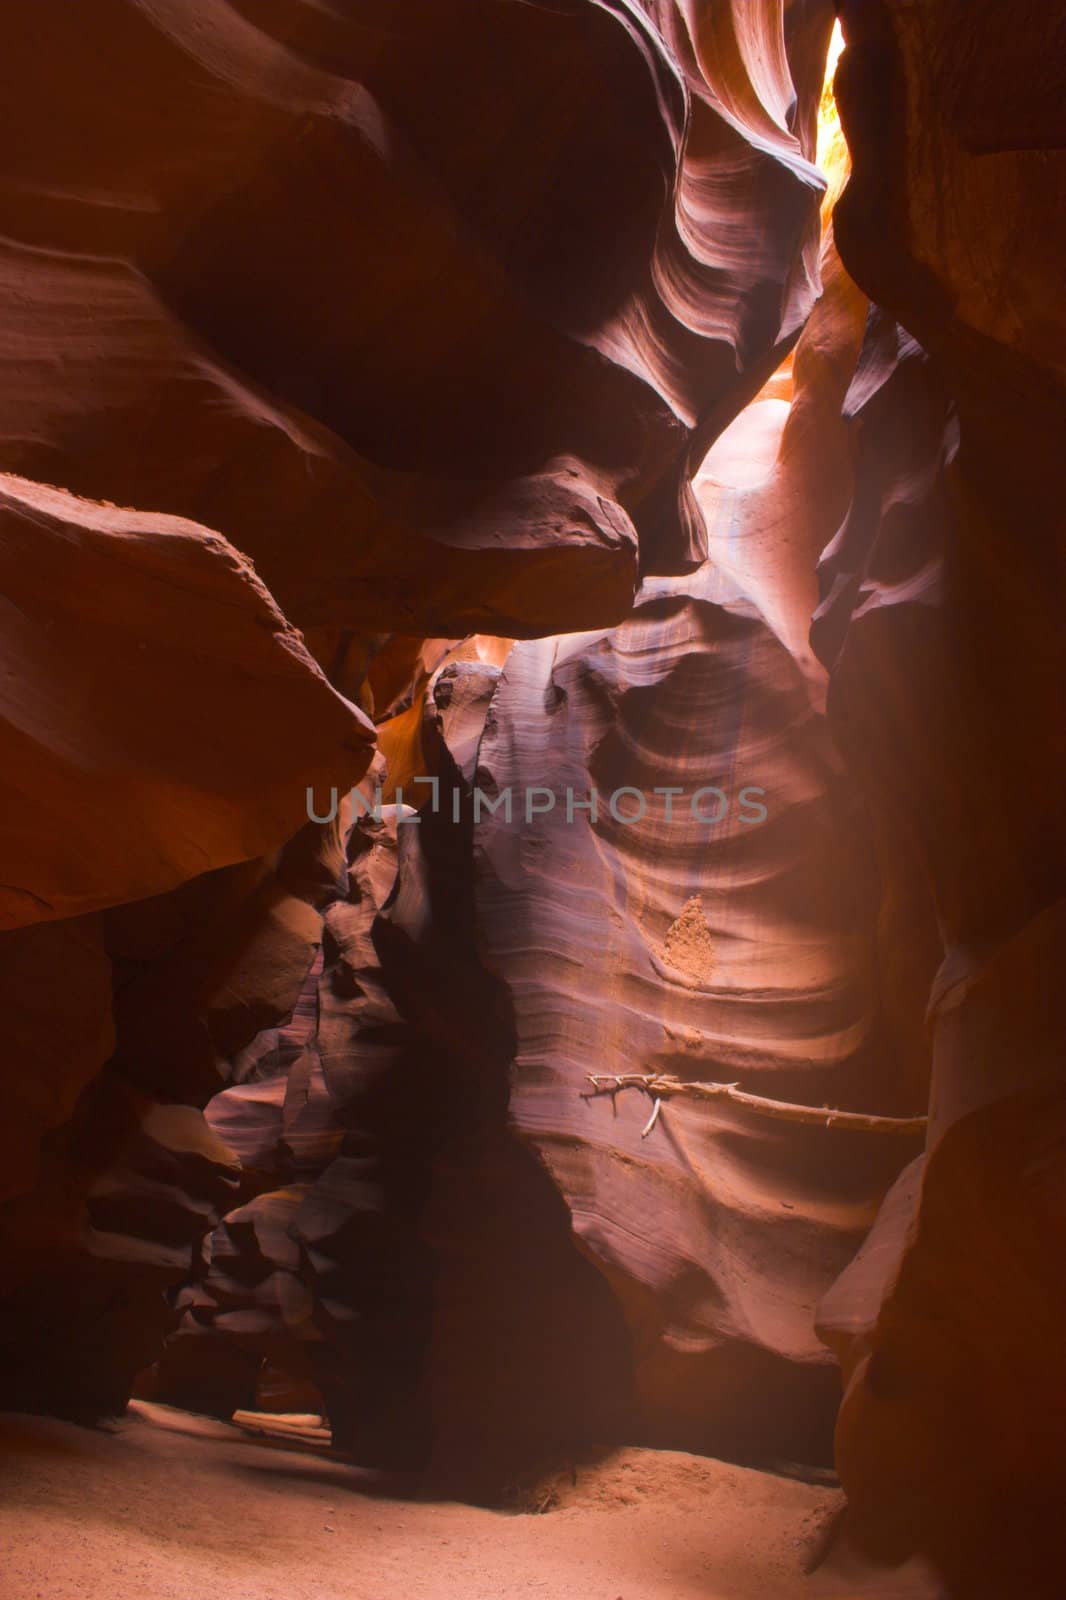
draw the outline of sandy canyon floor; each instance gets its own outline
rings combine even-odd
[[[866,1600],[933,1600],[935,1589],[918,1572],[875,1574],[863,1570],[832,1536],[842,1501],[837,1491],[671,1452],[622,1449],[554,1484],[544,1513],[508,1514],[451,1502],[389,1498],[368,1475],[323,1453],[259,1439],[239,1428],[136,1401],[125,1419],[95,1430],[49,1419],[10,1415],[0,1418],[0,1596],[8,1600],[196,1600],[213,1593],[246,1600],[601,1600]]]

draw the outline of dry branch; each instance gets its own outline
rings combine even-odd
[[[612,1096],[627,1089],[637,1089],[656,1099],[656,1107],[641,1136],[646,1137],[654,1128],[661,1099],[679,1096],[702,1100],[723,1100],[768,1117],[810,1125],[909,1135],[923,1135],[927,1126],[927,1117],[899,1118],[774,1100],[742,1091],[736,1083],[688,1082],[671,1075],[639,1074],[602,1075],[588,1073],[588,1081],[594,1086],[587,1098],[607,1094]]]

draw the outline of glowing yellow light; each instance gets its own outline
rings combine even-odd
[[[831,86],[832,78],[835,72],[836,66],[844,47],[844,39],[840,22],[838,18],[834,23],[827,55],[825,79],[827,85]]]
[[[825,75],[819,108],[816,160],[827,180],[827,190],[822,207],[823,227],[827,221],[846,180],[850,165],[847,147],[840,124],[838,112],[832,86],[837,64],[845,44],[839,20],[834,25],[827,54]]]

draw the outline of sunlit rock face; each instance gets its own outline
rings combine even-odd
[[[488,640],[451,652],[381,732],[391,765],[422,812],[351,837],[347,900],[326,915],[326,952],[302,1066],[256,1042],[253,1078],[216,1098],[207,1115],[261,1169],[287,1181],[225,1219],[163,1365],[163,1393],[183,1398],[207,1381],[218,1343],[244,1358],[215,1398],[222,1410],[250,1394],[256,1356],[293,1373],[318,1372],[340,1438],[373,1455],[366,1404],[343,1394],[342,1372],[363,1371],[398,1435],[386,1350],[401,1349],[383,1290],[360,1255],[357,1226],[390,1236],[404,1206],[407,1259],[428,1246],[436,1263],[433,1316],[408,1351],[408,1383],[422,1392],[440,1468],[520,1454],[520,1442],[589,1442],[598,1430],[762,1460],[828,1462],[839,1377],[814,1328],[814,1306],[857,1250],[885,1192],[922,1143],[887,1120],[924,1110],[926,1058],[878,992],[884,906],[868,830],[824,724],[822,675],[799,624],[814,603],[816,554],[848,507],[855,454],[841,407],[862,335],[866,305],[825,241],[826,294],[797,348],[785,426],[751,433],[749,410],[713,448],[696,483],[716,559],[685,580],[648,580],[631,618],[617,628],[491,649]],[[671,1101],[647,1128],[652,1102],[635,1094],[589,1099],[589,1073],[663,1072],[738,1085],[798,1114]],[[350,917],[364,929],[352,980],[329,932]],[[293,1137],[315,1103],[325,1119],[298,1178]],[[802,1112],[819,1107],[882,1114],[875,1126],[858,1131]],[[407,1156],[375,1118],[395,1095],[403,1106]],[[574,1330],[596,1326],[597,1363],[583,1369]],[[405,1178],[390,1196],[379,1178],[398,1159]],[[318,1244],[306,1240],[302,1216],[326,1217]],[[420,1200],[411,1150],[434,1181]],[[780,555],[767,531],[785,527],[796,541]],[[336,1026],[348,1031],[341,1056],[322,1044]],[[414,774],[438,783],[438,810],[430,805]],[[508,1285],[487,1309],[485,1283]],[[471,1303],[488,1319],[474,1333]]]
[[[516,645],[505,669],[478,756],[480,782],[496,804],[508,789],[544,805],[539,785],[559,795],[550,815],[508,825],[499,812],[475,831],[479,918],[489,964],[508,982],[519,1034],[510,1115],[568,1200],[578,1241],[608,1280],[630,1327],[644,1436],[657,1443],[765,1459],[829,1461],[837,1377],[819,1356],[812,1308],[863,1238],[887,1183],[920,1146],[920,1138],[784,1123],[752,1109],[668,1099],[652,1124],[653,1098],[630,1092],[590,1098],[589,1074],[661,1073],[731,1085],[778,1101],[893,1113],[909,1110],[875,992],[877,886],[863,832],[801,673],[755,610],[708,569],[694,579],[648,586],[632,619],[613,632]],[[592,788],[599,794],[596,820],[583,808]],[[582,808],[567,817],[568,791]]]
[[[758,611],[803,673],[815,701],[820,703],[826,676],[809,643],[811,616],[819,601],[817,563],[822,550],[835,535],[850,505],[853,482],[853,431],[842,410],[863,334],[868,303],[840,263],[830,227],[824,239],[820,261],[823,292],[788,363],[718,439],[702,461],[693,486],[704,515],[710,561]]]
[[[797,1107],[826,1106],[899,1116],[925,1109],[927,1064],[878,992],[883,894],[864,816],[843,773],[822,713],[824,677],[806,642],[818,554],[852,497],[853,441],[840,409],[861,337],[866,303],[839,266],[829,238],[822,257],[827,289],[795,353],[791,402],[758,399],[716,443],[696,480],[713,560],[689,579],[647,582],[631,618],[617,629],[515,645],[493,699],[476,759],[485,812],[474,833],[478,910],[486,961],[509,985],[518,1033],[510,1116],[568,1200],[579,1244],[607,1279],[631,1333],[640,1425],[654,1441],[768,1459],[829,1460],[836,1379],[819,1359],[813,1308],[864,1234],[887,1187],[921,1144],[884,1126],[864,1133],[773,1119],[757,1109],[670,1098],[653,1118],[653,1096],[590,1096],[589,1075],[654,1074],[725,1084]]]
[[[408,1143],[435,1180],[420,1201],[414,1171],[405,1169],[406,1245],[393,1242],[396,1261],[428,1246],[436,1262],[433,1314],[418,1341],[409,1304],[407,1384],[422,1394],[438,1467],[518,1456],[522,1442],[560,1445],[617,1433],[761,1460],[828,1462],[839,1378],[814,1329],[814,1306],[858,1248],[888,1186],[921,1146],[915,1133],[780,1121],[757,1110],[670,1102],[643,1138],[652,1103],[637,1096],[589,1099],[588,1073],[658,1071],[728,1083],[789,1104],[904,1115],[925,1109],[925,1059],[877,996],[882,896],[865,824],[824,725],[822,670],[807,648],[803,623],[816,601],[816,556],[851,498],[854,449],[841,409],[862,335],[866,303],[837,262],[830,237],[821,256],[827,291],[795,352],[790,407],[771,399],[771,427],[750,429],[760,401],[718,440],[695,484],[716,558],[687,580],[648,580],[631,619],[615,630],[454,651],[381,731],[395,783],[433,775],[440,809],[351,839],[348,902],[327,914],[326,958],[302,1066],[256,1042],[254,1078],[214,1100],[208,1117],[261,1167],[288,1181],[230,1215],[214,1239],[162,1368],[163,1394],[213,1393],[220,1410],[248,1401],[257,1360],[319,1378],[339,1438],[374,1456],[367,1399],[344,1394],[343,1372],[363,1371],[399,1446],[401,1425],[388,1374],[402,1344],[355,1236],[395,1229],[401,1205],[380,1186],[397,1137],[378,1126],[366,1071],[403,1104]],[[358,984],[343,984],[328,929],[351,916],[363,927]],[[291,1130],[310,1114],[320,1104],[323,1144],[297,1179]],[[575,1327],[597,1327],[598,1362],[576,1383]],[[489,1280],[508,1286],[478,1330],[468,1314]],[[345,1073],[323,1047],[335,1014],[347,1033]],[[318,1210],[334,1242],[308,1243],[301,1219]],[[418,1407],[407,1407],[408,1448],[417,1447]],[[521,1248],[507,1208],[522,1206]],[[521,1398],[505,1371],[523,1372]]]

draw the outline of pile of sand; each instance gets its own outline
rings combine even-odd
[[[824,1554],[841,1506],[839,1491],[677,1453],[627,1449],[545,1478],[534,1499],[542,1513],[507,1514],[449,1502],[397,1498],[397,1488],[313,1448],[261,1438],[244,1430],[159,1406],[135,1402],[127,1418],[105,1429],[88,1429],[46,1418],[0,1417],[0,1595],[6,1600],[205,1600],[215,1593],[234,1600],[506,1600],[792,1600],[876,1596],[880,1600],[929,1600],[935,1591],[918,1577],[870,1578],[836,1552],[812,1574],[808,1569]]]

